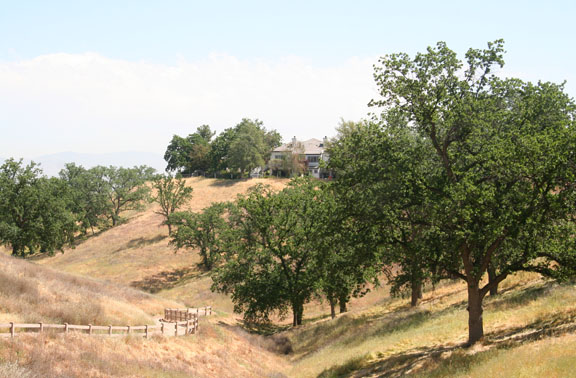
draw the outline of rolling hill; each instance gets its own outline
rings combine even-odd
[[[95,291],[115,290],[119,306],[134,308],[134,314],[148,320],[158,308],[170,304],[193,306],[213,305],[219,316],[205,321],[199,338],[148,341],[108,340],[102,345],[78,336],[68,345],[49,339],[49,348],[33,349],[25,337],[18,340],[19,363],[32,372],[38,371],[35,364],[44,368],[52,362],[72,376],[81,376],[72,366],[63,366],[64,353],[73,354],[83,369],[93,369],[95,376],[246,376],[334,377],[349,376],[358,377],[401,376],[466,377],[575,376],[572,366],[576,355],[576,286],[572,283],[558,284],[527,273],[516,274],[502,283],[500,295],[486,298],[484,317],[486,337],[484,342],[471,348],[464,348],[467,334],[466,290],[462,282],[448,281],[426,289],[421,306],[411,309],[406,298],[391,298],[386,287],[374,288],[366,297],[352,301],[349,312],[330,319],[327,303],[316,302],[306,306],[304,326],[292,329],[280,324],[271,336],[248,334],[242,329],[240,319],[232,313],[232,304],[226,296],[210,292],[210,277],[197,267],[198,257],[195,251],[175,250],[168,243],[167,230],[152,204],[145,211],[130,215],[126,223],[89,238],[63,254],[38,260],[30,271],[49,268],[46,275],[61,275],[68,280],[79,280],[78,290],[68,286],[72,297],[81,298],[84,287],[107,288]],[[231,200],[257,183],[269,184],[279,190],[287,184],[285,180],[221,181],[194,177],[186,182],[195,189],[189,210],[199,211],[213,202]],[[23,305],[10,304],[12,300],[0,302],[3,308],[15,308],[7,313],[13,318],[26,319],[27,299],[18,299]],[[95,304],[86,303],[81,306],[104,306],[101,315],[107,320],[120,315],[109,309],[110,299],[101,299]],[[10,361],[6,344],[0,347],[0,361]],[[58,286],[37,272],[40,276],[39,287]],[[22,285],[23,298],[34,297],[35,290]],[[46,315],[39,310],[31,317],[37,319]],[[40,362],[31,358],[39,350]]]

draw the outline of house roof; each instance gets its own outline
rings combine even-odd
[[[304,141],[296,141],[294,148],[294,141],[288,143],[276,148],[271,152],[288,152],[293,151],[302,154],[312,155],[316,154],[319,155],[323,153],[325,148],[323,142],[323,141],[314,138]]]

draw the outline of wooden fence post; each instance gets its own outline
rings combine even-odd
[[[89,327],[88,332],[89,335],[92,335],[92,324],[89,324],[88,327]]]
[[[112,333],[112,325],[109,325],[108,335],[109,334],[111,337]]]
[[[178,336],[178,322],[174,323],[175,325],[175,336]]]
[[[66,334],[68,333],[69,329],[68,330],[69,325],[68,323],[64,323],[65,327],[64,332]]]
[[[12,338],[14,338],[15,334],[15,329],[14,322],[10,322],[10,333]]]
[[[161,325],[161,332],[163,336],[164,334],[164,322],[162,322]]]
[[[131,327],[129,324],[127,327],[127,334],[129,335],[131,331]]]
[[[145,338],[148,338],[149,337],[148,328],[150,326],[146,325],[145,328]]]
[[[186,334],[187,336],[190,332],[190,320],[187,320],[186,323]]]
[[[43,328],[44,326],[42,322],[39,323],[40,327],[39,332],[42,333],[43,332]]]

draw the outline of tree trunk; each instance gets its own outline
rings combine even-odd
[[[411,284],[411,306],[414,307],[418,305],[419,301],[422,297],[422,285],[421,281],[417,280],[413,280]]]
[[[339,301],[339,307],[340,313],[344,313],[347,312],[347,306],[348,298],[345,296],[340,296]]]
[[[210,271],[212,268],[212,262],[210,258],[207,248],[202,247],[200,251],[200,255],[202,259],[202,264],[206,270]]]
[[[493,266],[491,264],[488,269],[487,268],[489,280],[489,284],[493,284],[495,280],[496,276],[496,272]],[[491,285],[490,292],[489,290],[491,296],[497,295],[498,293],[498,283],[497,283],[492,286]]]
[[[168,235],[171,236],[172,234],[172,228],[170,223],[167,223],[168,229]]]
[[[303,304],[299,302],[293,302],[292,306],[293,312],[293,326],[298,326],[302,324],[303,312]]]
[[[478,282],[469,283],[468,284],[468,307],[467,309],[469,313],[469,335],[468,344],[471,345],[482,339],[484,335],[483,330],[483,320],[482,315],[483,311],[482,304],[482,298],[481,296]]]
[[[337,301],[332,297],[330,297],[329,300],[330,307],[331,313],[331,318],[334,319],[336,315],[336,309],[335,309]]]

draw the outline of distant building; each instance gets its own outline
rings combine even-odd
[[[322,141],[314,138],[304,141],[298,141],[295,136],[291,142],[278,147],[272,151],[269,166],[273,174],[277,174],[281,171],[284,176],[292,176],[307,173],[311,176],[318,178],[328,178],[330,174],[320,167],[320,161],[328,161],[328,155],[326,151],[328,139],[325,136]]]

